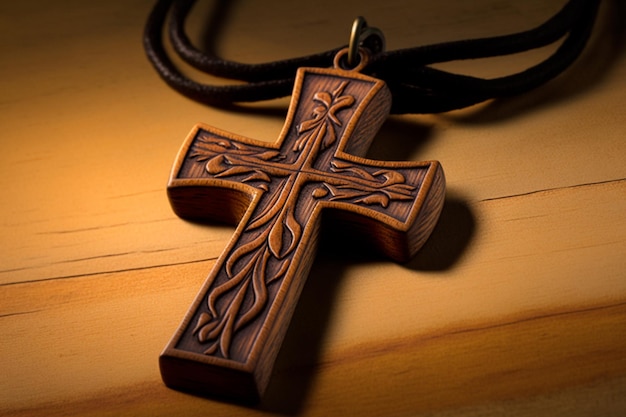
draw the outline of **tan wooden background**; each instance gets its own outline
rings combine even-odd
[[[205,107],[178,95],[163,84],[144,57],[140,38],[152,0],[62,1],[23,1],[0,4],[0,415],[103,415],[251,416],[256,415],[357,416],[626,416],[626,111],[625,4],[620,0],[604,1],[590,47],[567,73],[535,92],[449,114],[394,117],[384,126],[369,156],[379,159],[441,160],[447,174],[448,194],[440,223],[423,251],[407,265],[398,265],[371,254],[350,249],[349,237],[335,236],[320,253],[293,320],[265,401],[257,407],[242,407],[187,395],[163,387],[156,360],[232,232],[231,226],[189,224],[171,213],[164,190],[168,172],[183,138],[197,121],[272,142],[280,130],[288,101],[276,100],[239,113]],[[219,49],[228,58],[257,63],[325,50],[346,42],[351,19],[361,14],[386,32],[389,49],[524,30],[541,23],[559,9],[565,0],[401,1],[237,2],[231,11]],[[482,76],[497,76],[520,70],[544,58],[554,47],[510,57],[448,64],[445,68]],[[192,32],[207,20],[210,4],[200,3],[190,24]]]

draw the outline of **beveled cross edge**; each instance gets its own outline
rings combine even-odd
[[[245,208],[234,214],[238,224],[246,224],[262,191],[247,184],[212,178],[202,178],[180,179],[176,178],[184,162],[189,149],[201,129],[229,139],[269,149],[279,149],[282,143],[289,133],[297,108],[296,104],[300,98],[303,78],[306,73],[339,76],[371,82],[374,86],[363,99],[362,103],[367,103],[386,86],[383,81],[352,71],[321,68],[300,68],[297,73],[295,85],[285,122],[277,140],[272,143],[243,136],[201,123],[196,124],[188,135],[179,151],[171,171],[168,187],[168,194],[173,189],[181,187],[209,186],[234,191],[248,200]],[[391,162],[395,168],[423,168],[427,169],[423,182],[409,214],[404,222],[380,213],[376,215],[386,218],[385,223],[398,232],[406,232],[413,227],[435,182],[441,181],[436,191],[438,195],[435,199],[433,212],[436,220],[441,210],[445,185],[445,177],[438,161],[393,161],[375,160],[353,155],[344,151],[350,137],[358,122],[360,113],[368,106],[363,104],[350,122],[340,140],[335,156],[345,160],[388,168]],[[218,357],[180,350],[176,347],[203,299],[200,295],[205,294],[212,283],[206,278],[176,331],[163,351],[161,355],[202,363],[206,365],[222,367],[246,373],[253,373],[272,329],[262,328],[257,337],[254,348],[248,357],[248,361],[244,363]],[[372,218],[372,212],[366,208],[338,201],[319,203],[314,209],[314,215],[318,215],[322,209],[335,208],[356,213],[368,218]],[[269,312],[266,320],[270,320],[280,314],[280,307],[287,293],[283,292],[276,295],[276,300]],[[227,256],[243,230],[238,225],[230,240],[217,261],[219,263],[224,261],[223,257]],[[410,253],[397,257],[396,260],[407,261],[421,246],[422,241],[417,247],[408,249]],[[304,226],[302,241],[312,233],[314,225],[311,221]]]

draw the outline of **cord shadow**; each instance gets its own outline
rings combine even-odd
[[[228,25],[233,10],[239,2],[235,0],[217,0],[213,2],[213,8],[207,12],[205,20],[208,23],[202,26],[202,31],[200,34],[200,49],[211,55],[218,55],[218,47],[217,40],[221,37],[219,36]]]
[[[462,124],[492,124],[505,121],[528,113],[559,104],[591,90],[601,84],[609,75],[626,50],[626,3],[622,0],[609,0],[601,7],[597,21],[594,27],[595,32],[581,55],[567,70],[551,81],[533,90],[518,96],[496,99],[480,107],[476,111],[461,114],[449,113],[441,116]]]

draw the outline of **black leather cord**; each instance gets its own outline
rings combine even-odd
[[[457,41],[384,52],[375,56],[362,72],[386,81],[393,95],[392,113],[437,113],[466,107],[489,99],[514,95],[528,91],[552,79],[565,70],[579,55],[584,48],[592,30],[600,0],[570,0],[557,14],[536,28],[515,34],[477,39]],[[247,64],[225,60],[209,52],[202,52],[192,45],[184,30],[184,24],[195,0],[159,0],[149,16],[144,33],[144,46],[148,57],[163,80],[174,89],[197,101],[212,105],[223,105],[272,99],[289,95],[293,85],[297,67],[330,67],[336,54],[342,47],[318,54],[260,64]],[[547,59],[519,73],[492,79],[486,79],[447,72],[428,67],[432,64],[458,60],[484,58],[519,53],[551,44],[565,37],[560,47]],[[246,82],[243,84],[221,86],[198,83],[182,74],[168,56],[163,46],[163,30],[170,12],[169,36],[174,51],[188,64],[200,70],[216,76]]]

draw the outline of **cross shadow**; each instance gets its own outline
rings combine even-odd
[[[333,224],[331,218],[324,218],[321,239],[317,256],[302,293],[278,357],[268,389],[262,401],[257,407],[262,410],[285,415],[297,415],[302,411],[312,387],[315,383],[329,324],[332,318],[343,277],[351,265],[390,261],[363,244],[360,240],[344,236],[340,224]],[[420,271],[444,270],[452,267],[470,242],[475,228],[475,220],[467,203],[459,196],[447,195],[439,223],[433,233],[416,258],[405,265],[409,269]],[[432,128],[404,118],[392,118],[385,123],[369,152],[368,157],[379,160],[405,160],[407,155],[413,155],[431,138]]]
[[[343,261],[329,258],[324,252],[318,255],[302,293],[276,362],[268,388],[258,408],[262,410],[285,415],[297,415],[302,411],[315,380],[330,319],[332,317],[336,300],[345,270],[350,266]]]
[[[468,204],[463,197],[447,189],[444,205],[438,222],[429,239],[414,258],[403,266],[416,271],[439,271],[449,269],[459,260],[474,235],[476,227],[476,221]],[[432,140],[432,127],[421,124],[415,120],[403,117],[392,117],[384,125],[369,151],[368,157],[377,160],[405,160],[408,155],[419,155],[421,147]],[[369,259],[378,256],[371,253],[367,255]],[[361,248],[361,253],[369,253],[365,248]],[[445,172],[445,160],[443,164]]]
[[[257,407],[262,410],[285,415],[298,415],[304,408],[312,388],[316,381],[325,343],[328,324],[332,319],[343,277],[351,265],[375,262],[381,262],[384,258],[356,244],[345,245],[346,239],[338,238],[336,233],[325,233],[320,246],[320,250],[302,293],[275,365],[274,371],[267,391],[262,401]],[[460,199],[453,198],[446,201],[440,222],[418,256],[405,267],[415,270],[441,270],[449,268],[461,254],[471,239],[474,228],[474,220],[466,204]]]

